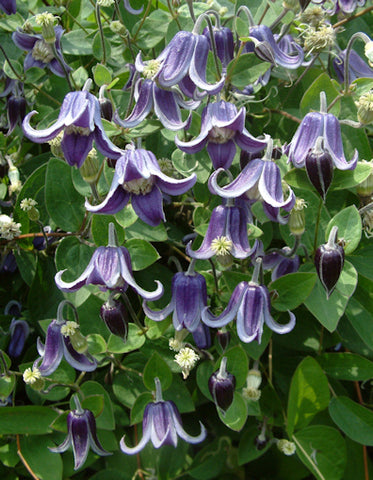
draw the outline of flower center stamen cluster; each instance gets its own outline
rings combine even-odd
[[[152,189],[155,181],[154,176],[150,176],[148,179],[142,178],[137,179],[126,182],[123,183],[123,188],[127,191],[131,193],[133,193],[137,195],[141,194],[144,195],[149,193]]]

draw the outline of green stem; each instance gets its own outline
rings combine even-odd
[[[318,244],[318,235],[320,222],[322,206],[323,206],[323,200],[321,197],[319,204],[316,221],[315,228],[314,244],[313,247],[314,252],[316,251]]]
[[[105,65],[106,63],[106,50],[104,34],[101,19],[100,7],[98,3],[96,3],[96,19],[100,34],[101,43],[102,49],[102,64]]]

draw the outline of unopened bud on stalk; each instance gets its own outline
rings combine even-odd
[[[343,268],[344,262],[344,256],[345,256],[343,247],[337,243],[338,227],[334,226],[331,231],[327,243],[318,247],[315,253],[314,262],[318,276],[323,286],[327,293],[327,298],[329,298],[333,291],[337,283]]]
[[[228,347],[230,340],[230,332],[226,331],[218,330],[216,333],[216,338],[220,345],[223,350],[224,350]]]
[[[315,148],[306,156],[305,164],[307,175],[310,181],[325,202],[326,195],[332,181],[334,172],[333,169],[333,161],[330,154],[322,148],[322,137],[319,137],[316,142]]]
[[[102,319],[111,333],[122,338],[124,342],[127,340],[128,330],[128,313],[123,303],[118,300],[113,299],[103,304],[100,310],[100,315]]]
[[[236,380],[234,375],[228,372],[226,369],[227,358],[223,357],[221,361],[220,368],[211,375],[209,379],[208,384],[209,390],[213,398],[216,405],[224,412],[229,408],[233,401],[233,397],[236,384]]]
[[[261,396],[261,391],[259,388],[262,381],[262,377],[260,371],[255,368],[249,370],[246,380],[246,386],[243,390],[243,396],[247,399],[255,402],[259,400]]]
[[[293,235],[300,236],[304,233],[305,229],[305,214],[304,210],[307,206],[306,202],[303,199],[297,198],[294,206],[290,213],[288,224],[290,231]]]

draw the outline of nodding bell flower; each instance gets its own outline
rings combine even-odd
[[[159,311],[155,311],[149,308],[145,302],[143,302],[143,309],[145,314],[151,319],[155,321],[161,321],[165,319],[173,312],[173,325],[176,331],[180,331],[184,328],[193,334],[201,324],[201,312],[207,305],[207,290],[205,278],[200,274],[194,271],[194,262],[192,261],[187,272],[179,272],[175,274],[172,280],[172,297],[170,303],[163,309]]]
[[[343,269],[345,255],[343,247],[337,243],[338,227],[336,225],[331,229],[327,243],[318,247],[315,253],[314,262],[318,276],[327,294],[328,299],[333,292]]]
[[[143,437],[136,447],[128,447],[125,442],[125,435],[120,442],[120,447],[123,453],[132,455],[140,452],[150,440],[156,450],[164,445],[170,445],[176,447],[178,442],[178,436],[187,443],[196,444],[202,442],[206,437],[206,429],[200,421],[201,433],[197,436],[192,436],[186,433],[182,426],[181,418],[176,406],[173,401],[164,401],[162,397],[161,385],[159,380],[156,376],[155,380],[156,390],[156,396],[155,401],[148,404],[145,409],[143,420]]]
[[[161,297],[163,293],[163,285],[158,281],[156,281],[157,287],[153,292],[149,292],[141,288],[136,282],[133,276],[130,254],[126,248],[118,246],[114,224],[110,222],[109,227],[109,239],[107,248],[102,246],[96,249],[88,265],[82,274],[74,282],[66,282],[62,280],[62,275],[66,270],[59,271],[55,276],[55,281],[58,288],[64,292],[75,292],[85,285],[98,285],[102,291],[110,290],[118,292],[124,292],[130,286],[142,297],[147,300],[155,300]]]
[[[63,357],[75,369],[81,371],[90,372],[95,370],[97,366],[96,362],[89,354],[85,354],[87,347],[87,341],[80,332],[78,323],[74,321],[66,321],[63,317],[63,308],[68,303],[73,309],[76,319],[77,319],[76,310],[70,302],[64,300],[59,304],[57,312],[57,318],[50,323],[47,330],[45,345],[44,346],[39,337],[37,341],[37,347],[40,358],[35,361],[34,365],[40,372],[42,376],[49,376],[57,369]]]
[[[330,154],[322,148],[323,140],[322,136],[317,138],[315,146],[307,155],[305,160],[305,164],[307,175],[310,181],[325,202],[326,195],[333,179],[334,172],[333,171],[333,161]]]
[[[179,31],[156,59],[144,62],[141,56],[141,52],[138,54],[135,63],[137,71],[142,73],[146,78],[150,78],[155,81],[160,88],[167,89],[180,83],[184,78],[188,76],[193,84],[205,93],[212,95],[217,93],[223,88],[225,80],[224,74],[216,84],[209,84],[206,80],[206,74],[207,60],[210,47],[209,42],[205,36],[195,33],[199,30],[201,21],[197,20],[193,32],[183,31]]]
[[[123,128],[133,128],[142,122],[152,110],[165,128],[174,131],[189,127],[191,119],[190,115],[185,121],[182,121],[180,107],[189,110],[193,110],[200,105],[200,101],[188,100],[184,100],[180,92],[175,89],[166,90],[159,88],[154,80],[148,79],[139,79],[135,85],[134,96],[136,103],[130,115],[122,120],[116,111],[114,115],[114,121]]]
[[[257,340],[260,344],[263,331],[264,322],[272,330],[279,334],[284,334],[289,332],[294,328],[296,319],[294,314],[289,311],[290,321],[286,324],[278,324],[272,317],[270,313],[270,299],[267,287],[258,283],[258,279],[261,262],[257,260],[251,282],[241,281],[234,290],[226,308],[220,315],[216,317],[209,311],[207,306],[202,313],[202,320],[207,326],[215,328],[220,328],[228,324],[236,318],[237,332],[238,336],[242,342],[247,343]]]
[[[351,161],[347,162],[344,154],[339,121],[333,114],[327,112],[326,96],[324,92],[320,92],[320,112],[312,112],[307,114],[302,121],[289,145],[284,148],[284,153],[290,157],[288,161],[293,163],[294,167],[301,168],[305,166],[307,156],[316,147],[316,142],[320,143],[319,136],[322,140],[322,144],[321,148],[330,155],[336,168],[342,170],[350,170],[355,169],[358,158],[358,153],[356,149],[353,157]]]
[[[351,49],[349,54],[348,73],[350,83],[359,78],[373,78],[373,70],[355,51]],[[345,81],[345,70],[346,50],[344,50],[338,54],[338,55],[333,61],[333,66],[338,79],[341,84]]]
[[[274,64],[289,69],[296,69],[301,66],[304,60],[304,53],[302,47],[293,40],[292,42],[288,39],[286,43],[277,40],[268,26],[262,25],[250,27],[249,32],[253,41],[246,43],[244,50],[246,52],[256,52],[259,57],[263,59],[263,53],[265,56],[264,60],[269,61]]]
[[[78,469],[85,463],[90,449],[98,455],[103,456],[111,455],[111,453],[105,450],[102,446],[97,437],[96,428],[96,422],[93,414],[90,410],[82,408],[77,395],[73,396],[76,407],[76,409],[71,411],[67,417],[67,423],[68,435],[62,444],[56,447],[48,447],[51,452],[56,453],[63,453],[71,446],[73,450],[74,458],[74,470]]]
[[[51,45],[46,42],[42,34],[30,34],[18,29],[12,34],[12,39],[16,46],[22,50],[28,51],[24,61],[24,70],[26,71],[30,68],[34,67],[43,68],[48,67],[52,73],[63,78],[71,69],[68,64],[64,61],[61,46],[61,38],[64,32],[63,28],[58,25],[53,27],[54,29],[55,41],[55,51],[58,57],[57,59]]]
[[[48,142],[55,138],[62,131],[63,135],[61,146],[65,159],[69,165],[74,166],[81,167],[88,154],[92,148],[93,141],[95,141],[97,149],[105,156],[115,159],[119,158],[123,151],[117,147],[110,141],[105,132],[102,124],[99,100],[88,91],[92,81],[88,79],[82,91],[69,92],[65,97],[57,120],[52,126],[43,130],[36,130],[30,126],[30,119],[38,112],[32,111],[26,116],[23,122],[23,130],[26,137],[36,143],[43,143]]]
[[[211,395],[217,407],[221,409],[224,413],[229,408],[233,401],[234,392],[236,384],[236,379],[234,375],[230,373],[226,370],[227,357],[223,357],[221,361],[220,367],[216,372],[212,373],[208,381],[208,387]]]
[[[183,194],[195,185],[196,179],[196,174],[192,174],[189,178],[177,180],[167,176],[161,170],[155,156],[152,152],[142,149],[135,149],[133,145],[128,145],[116,163],[115,168],[115,172],[110,189],[106,198],[100,205],[92,206],[86,201],[85,207],[89,212],[103,214],[114,214],[123,209],[130,199],[133,208],[138,216],[146,223],[152,226],[158,225],[161,221],[165,221],[165,217],[163,209],[163,203],[162,192],[171,195],[178,195]]]
[[[249,217],[248,210],[240,206],[235,206],[232,200],[229,200],[226,205],[220,205],[213,210],[205,237],[199,249],[195,251],[191,248],[191,241],[186,245],[186,252],[191,258],[204,260],[208,259],[215,255],[220,262],[225,265],[231,263],[232,257],[239,259],[243,259],[248,257],[256,251],[257,241],[252,248],[249,243],[247,231],[247,225],[252,218]]]
[[[0,10],[7,14],[8,15],[15,14],[16,12],[16,0],[0,0]]]
[[[199,152],[207,145],[207,150],[215,169],[220,168],[228,169],[231,165],[236,152],[236,145],[243,150],[252,153],[258,153],[266,147],[267,143],[265,140],[260,140],[252,136],[245,127],[246,108],[242,107],[238,112],[236,105],[222,100],[217,102],[208,104],[204,109],[202,113],[201,130],[200,134],[193,140],[187,142],[181,141],[176,135],[175,142],[178,148],[184,152],[191,154]]]
[[[10,337],[10,341],[8,345],[7,351],[10,357],[16,358],[20,356],[23,350],[25,343],[30,332],[30,329],[27,322],[24,320],[13,318],[10,325],[9,329]]]
[[[7,134],[7,136],[11,134],[17,125],[22,125],[22,122],[26,114],[26,102],[25,98],[16,91],[15,94],[10,95],[7,100],[7,108],[8,122],[9,128]]]
[[[230,28],[222,26],[220,26],[220,19],[218,24],[212,28],[212,30],[215,42],[217,55],[222,64],[223,68],[226,68],[234,56],[234,39],[233,34]],[[203,35],[208,39],[211,50],[211,45],[210,32],[207,26],[203,31]]]
[[[280,252],[272,252],[264,256],[262,265],[264,270],[272,270],[271,277],[272,282],[283,276],[288,274],[297,272],[299,268],[300,264],[300,259],[298,255],[290,257],[288,256],[291,251],[290,247],[283,247]]]
[[[288,186],[288,197],[284,198],[280,169],[272,160],[273,143],[271,138],[267,136],[267,148],[266,152],[262,158],[257,158],[249,162],[233,182],[221,188],[217,182],[218,176],[223,171],[222,167],[211,174],[208,184],[210,191],[214,194],[227,199],[232,198],[236,198],[244,195],[250,199],[255,201],[259,200],[263,202],[264,209],[268,216],[274,221],[280,221],[279,209],[282,208],[289,212],[293,208],[295,201],[295,196],[292,190]]]

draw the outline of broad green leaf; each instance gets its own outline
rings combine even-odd
[[[97,32],[93,39],[92,46],[92,51],[93,55],[97,60],[102,61],[103,61],[104,51],[103,53],[102,41],[101,36],[99,32]],[[104,44],[105,48],[106,58],[110,58],[111,52],[111,46],[109,40],[104,35],[103,40],[104,38]]]
[[[154,11],[147,17],[142,25],[137,38],[137,43],[139,48],[142,49],[147,50],[152,48],[159,44],[165,37],[165,26],[167,26],[170,21],[170,14],[159,9]],[[137,32],[139,26],[138,22],[133,29],[133,35]]]
[[[134,224],[138,218],[136,214],[133,209],[132,205],[128,204],[122,210],[115,214],[115,219],[118,223],[120,225],[125,229],[130,226]]]
[[[154,401],[152,393],[148,392],[144,392],[138,396],[131,410],[131,425],[133,425],[141,422],[143,418],[143,415],[145,408],[149,403]]]
[[[180,150],[176,149],[172,155],[172,161],[175,168],[178,172],[185,176],[188,176],[194,173],[197,175],[197,180],[199,183],[203,183],[207,182],[210,174],[211,168],[211,161],[206,150],[204,149],[199,152],[195,154],[191,155],[185,153]]]
[[[107,348],[106,342],[102,336],[98,334],[91,334],[87,336],[87,337],[89,353],[93,354],[91,355],[96,355],[101,354],[106,352]]]
[[[148,393],[144,384],[140,373],[138,374],[132,371],[128,371],[122,372],[115,376],[113,384],[113,390],[114,394],[118,401],[124,405],[128,408],[132,408],[140,394],[144,393],[144,392]]]
[[[336,429],[322,425],[316,425],[305,428],[293,435],[292,439],[296,446],[296,451],[298,456],[305,466],[310,470],[317,480],[342,480],[347,460],[346,446],[344,439]]]
[[[77,237],[70,236],[62,239],[57,248],[55,258],[56,266],[58,271],[63,270],[67,270],[63,275],[63,279],[68,282],[76,280],[80,276],[87,266],[95,250],[94,248],[80,242]]]
[[[291,187],[299,188],[303,190],[308,190],[314,192],[316,191],[313,186],[309,180],[306,171],[303,169],[298,168],[294,168],[285,174],[284,179]]]
[[[50,158],[48,165],[46,175],[45,199],[47,209],[50,216],[56,224],[59,227],[66,231],[79,231],[83,221],[85,213],[84,204],[84,198],[77,193],[73,185],[71,178],[70,166],[61,160],[54,158]]]
[[[94,80],[97,86],[100,87],[104,85],[108,85],[112,81],[112,77],[110,72],[108,68],[103,65],[98,63],[93,69],[93,72]]]
[[[331,190],[342,190],[354,187],[365,180],[372,173],[372,168],[370,164],[361,162],[358,162],[356,168],[353,170],[346,170],[344,171],[337,169],[334,170],[334,176],[333,181],[331,185]]]
[[[371,302],[368,297],[368,305],[366,305],[359,299],[352,297],[346,309],[346,315],[348,319],[349,323],[364,343],[366,345],[373,351],[373,332],[371,326],[372,311],[370,307]]]
[[[355,205],[351,205],[341,211],[330,220],[325,235],[325,241],[327,241],[331,230],[333,226],[338,226],[338,239],[343,239],[345,243],[344,249],[346,255],[351,254],[357,247],[361,238],[362,226],[361,217]]]
[[[0,435],[28,435],[41,435],[52,432],[50,425],[58,416],[58,412],[48,407],[29,405],[31,406],[23,406],[0,408]]]
[[[26,284],[30,286],[32,284],[34,277],[36,273],[37,265],[37,257],[33,251],[26,251],[20,249],[19,251],[15,250],[14,253],[19,271],[22,277]]]
[[[64,54],[81,56],[82,55],[92,55],[92,39],[87,38],[82,30],[78,29],[64,34],[61,39],[62,47]]]
[[[329,412],[332,419],[339,428],[349,437],[356,442],[362,444],[362,445],[373,446],[373,411],[362,406],[345,396],[341,396],[331,400],[329,407]]]
[[[205,447],[194,457],[193,462],[188,471],[188,474],[193,478],[197,480],[206,480],[219,478],[219,475],[226,461],[227,451],[228,446],[226,443],[228,439],[222,438],[216,440]]]
[[[257,57],[254,53],[246,53],[241,55],[238,59],[233,59],[229,64],[227,68],[228,76],[231,80],[231,82],[236,88],[241,89],[253,83],[272,66],[270,63],[265,62]]]
[[[349,256],[349,260],[354,266],[358,272],[360,274],[372,281],[373,281],[373,269],[370,267],[373,263],[373,245],[366,244],[355,250],[351,256]]]
[[[136,222],[126,227],[125,233],[128,240],[133,238],[145,240],[152,242],[161,242],[167,240],[167,232],[164,224],[162,223],[155,227],[152,227],[143,222],[140,218]]]
[[[351,353],[326,353],[317,357],[317,360],[327,375],[340,380],[362,381],[366,381],[373,378],[373,362],[361,356]]]
[[[49,436],[44,437],[42,436],[35,441],[35,439],[31,437],[22,437],[20,440],[21,451],[23,456],[33,472],[39,480],[62,480],[63,476],[63,467],[62,460],[60,455],[49,451],[48,447],[55,447],[55,445]]]
[[[349,262],[345,261],[344,268],[338,281],[335,290],[329,298],[327,299],[325,291],[320,281],[317,281],[313,290],[304,303],[307,308],[319,321],[328,330],[332,332],[337,328],[338,322],[341,317],[344,313],[347,305],[356,288],[358,278],[356,270]]]
[[[150,243],[145,240],[139,239],[130,239],[125,245],[129,251],[131,258],[132,263],[132,267],[134,271],[142,270],[149,266],[158,260],[160,256],[157,251]]]
[[[164,400],[172,400],[177,406],[180,413],[194,412],[196,409],[194,402],[190,392],[181,376],[177,376],[173,375],[172,385],[169,389],[164,392]]]
[[[197,368],[196,374],[196,378],[198,387],[203,394],[208,399],[212,402],[213,400],[208,387],[208,381],[211,375],[216,369],[212,363],[205,361],[200,364]]]
[[[311,357],[306,357],[298,366],[293,376],[290,388],[287,413],[288,419],[287,430],[290,438],[294,430],[298,430],[308,425],[314,416],[319,412],[327,408],[330,396],[327,378],[318,363]]]
[[[317,279],[317,274],[313,273],[303,273],[299,272],[285,275],[270,284],[269,289],[277,292],[278,296],[272,303],[273,307],[280,311],[292,310],[304,302],[311,292]]]
[[[160,380],[162,391],[167,390],[170,386],[172,382],[172,373],[170,369],[167,364],[159,354],[155,352],[148,361],[144,368],[143,377],[144,385],[151,391],[155,390],[155,384],[154,380],[157,376]]]
[[[227,357],[227,371],[235,376],[236,380],[236,388],[238,389],[244,386],[245,384],[248,371],[248,359],[247,355],[241,345],[238,345],[224,352],[224,356]],[[218,369],[220,365],[219,361],[215,368]]]
[[[134,324],[130,323],[128,327],[128,337],[125,343],[120,337],[115,335],[111,334],[109,338],[107,348],[108,352],[115,353],[125,353],[133,351],[139,349],[145,342],[145,336],[143,332]]]
[[[85,398],[89,398],[97,395],[103,397],[104,403],[102,411],[96,419],[97,428],[105,430],[115,430],[115,422],[113,408],[110,397],[102,385],[97,382],[93,381],[85,381],[81,386],[81,391],[84,396],[82,400],[83,402]]]
[[[247,430],[246,428],[241,436],[240,436],[238,452],[238,464],[241,465],[248,463],[265,454],[272,445],[270,441],[267,442],[263,449],[257,449],[255,440],[258,436],[258,429],[257,425],[251,425]]]
[[[0,398],[2,401],[6,400],[13,390],[15,385],[15,375],[10,375],[2,374],[4,375],[0,377]]]
[[[317,77],[304,94],[300,103],[301,114],[304,116],[311,111],[320,111],[320,92],[324,91],[326,95],[328,106],[339,94],[338,90],[339,86],[334,80],[333,81],[327,73],[323,73],[318,77]],[[338,116],[340,109],[340,102],[336,102],[331,109],[329,113],[331,113]]]
[[[125,237],[125,233],[122,227],[117,222],[114,216],[110,215],[93,215],[92,222],[92,228],[91,226],[92,236],[94,241],[97,246],[108,246],[108,229],[109,223],[113,223],[117,234],[118,241],[118,245],[122,245],[124,241]]]
[[[228,427],[233,430],[239,432],[243,427],[246,422],[248,414],[248,410],[247,405],[241,394],[236,391],[234,394],[233,402],[225,413],[225,415],[218,409],[219,419]]]

